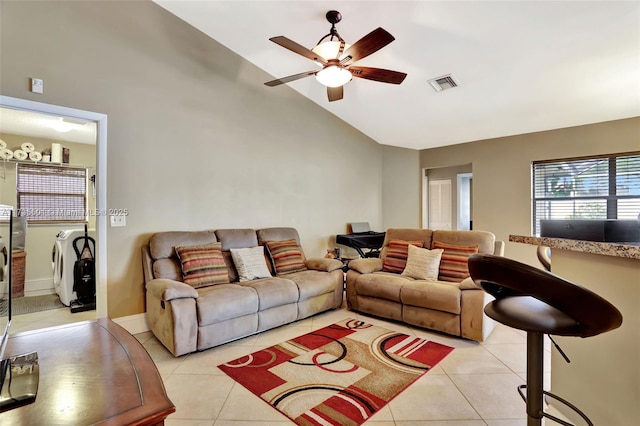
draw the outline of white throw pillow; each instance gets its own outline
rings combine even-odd
[[[410,277],[421,280],[437,280],[438,278],[440,261],[444,250],[442,249],[435,249],[431,250],[409,245],[408,248],[408,255],[405,268],[401,275]]]
[[[250,248],[230,249],[233,260],[239,277],[239,281],[242,282],[250,281],[255,279],[271,277],[271,275],[268,269],[264,255],[264,247],[260,246]]]

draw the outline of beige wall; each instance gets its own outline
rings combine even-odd
[[[419,165],[420,157],[420,151],[387,146],[383,146],[382,181],[382,215],[383,221],[382,226],[374,230],[384,230],[390,228],[420,228],[420,202],[421,192],[420,169]]]
[[[270,89],[262,84],[273,78],[151,2],[1,2],[0,32],[1,47],[0,91],[3,95],[108,114],[108,208],[129,208],[126,228],[108,228],[108,315],[113,318],[145,312],[140,249],[151,233],[164,230],[242,227],[295,226],[300,232],[306,255],[323,255],[336,233],[342,233],[356,211],[373,224],[382,225],[381,166],[382,146],[285,86]],[[44,95],[28,92],[28,77],[44,78]]]
[[[27,254],[25,276],[25,296],[54,293],[51,260],[52,249],[57,233],[62,229],[82,229],[84,224],[29,224],[27,228],[25,250]],[[40,152],[46,148],[50,148],[53,142],[59,143],[70,149],[70,164],[75,166],[88,167],[90,176],[95,173],[96,155],[95,146],[64,141],[22,136],[4,133],[0,133],[0,139],[4,140],[10,149],[18,148],[24,142],[32,142],[36,151]],[[16,206],[16,162],[3,162],[0,166],[0,203]],[[88,207],[91,211],[95,211],[95,201],[91,184],[89,190]],[[90,216],[88,227],[95,228],[95,216]],[[9,232],[7,227],[2,227],[0,231],[0,235],[5,235]]]
[[[473,170],[473,191],[472,196],[474,229],[494,232],[498,238],[507,241],[510,234],[531,235],[531,163],[536,160],[560,159],[572,157],[635,151],[640,150],[640,117],[622,120],[480,141],[464,144],[421,151],[420,164],[422,168],[443,167],[471,163]],[[532,264],[537,264],[534,246],[514,243],[507,243],[505,255]]]

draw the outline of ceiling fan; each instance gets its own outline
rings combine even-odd
[[[385,30],[379,27],[363,37],[352,45],[347,44],[337,32],[335,24],[341,21],[342,17],[339,11],[331,10],[326,13],[326,18],[331,25],[330,32],[320,40],[316,46],[311,50],[283,36],[272,37],[269,40],[283,47],[307,58],[321,65],[322,69],[308,71],[263,83],[271,87],[314,75],[319,82],[327,87],[328,101],[336,101],[343,98],[343,86],[354,77],[392,84],[401,84],[407,74],[400,72],[378,68],[354,66],[355,62],[368,56],[392,42],[395,38]]]

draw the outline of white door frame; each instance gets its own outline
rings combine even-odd
[[[96,211],[101,212],[107,211],[107,114],[81,110],[0,95],[0,106],[15,109],[93,121],[97,123],[96,156]],[[96,318],[108,317],[107,302],[107,215],[96,215],[96,230],[97,234],[96,249]]]
[[[457,230],[468,230],[468,226],[472,219],[471,216],[471,190],[469,182],[472,178],[473,174],[471,173],[458,173],[457,176]],[[468,204],[469,221],[465,223],[463,220],[463,213],[468,213],[462,210],[466,204],[467,205],[464,201],[462,196],[464,191],[463,190],[464,188],[468,188]]]
[[[428,188],[429,182],[427,174],[427,168],[422,168],[422,200],[421,204],[422,214],[422,229],[428,229],[428,218],[429,220],[428,211]]]

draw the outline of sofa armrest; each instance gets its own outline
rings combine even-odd
[[[362,274],[370,273],[382,270],[383,264],[382,259],[376,258],[359,258],[361,259],[356,259],[349,262],[349,268],[358,272]]]
[[[175,299],[188,298],[192,298],[194,299],[198,297],[198,292],[192,287],[184,283],[168,279],[154,279],[146,284],[147,291],[159,299],[165,301],[170,301]]]
[[[504,256],[505,244],[505,242],[500,240],[496,240],[494,246],[494,253],[492,254],[499,256]]]
[[[475,283],[473,279],[470,277],[468,277],[458,284],[458,287],[462,290],[482,290],[482,287]]]
[[[323,258],[310,258],[305,261],[305,265],[308,269],[326,272],[331,272],[335,270],[343,268],[343,263],[339,260],[335,259]]]

